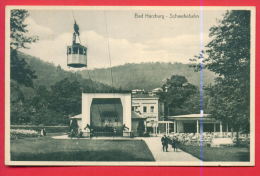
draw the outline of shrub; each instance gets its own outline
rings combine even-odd
[[[29,137],[37,137],[41,135],[37,132],[38,131],[33,130],[19,129],[11,129],[10,134],[11,139],[15,139]]]
[[[11,129],[21,129],[30,130],[39,131],[44,128],[46,129],[47,134],[50,133],[65,133],[69,132],[69,126],[45,126],[41,125],[43,126],[37,125],[39,126],[33,125],[11,125]]]
[[[220,133],[214,133],[204,132],[203,134],[189,133],[174,133],[172,137],[174,136],[178,141],[180,143],[183,145],[196,146],[210,146],[214,138],[232,138],[235,144],[236,142],[236,136],[232,136],[231,132],[227,133],[223,133],[223,137]],[[243,135],[240,135],[240,145],[243,146],[249,146],[250,142],[250,136],[247,134]]]

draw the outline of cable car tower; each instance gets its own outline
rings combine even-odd
[[[69,67],[78,68],[87,67],[87,47],[86,47],[82,45],[81,44],[79,29],[78,23],[77,25],[75,18],[74,20],[74,30],[72,40],[72,44],[71,46],[67,46],[67,66]],[[78,37],[78,41],[77,43],[77,39]]]

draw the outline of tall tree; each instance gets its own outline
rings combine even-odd
[[[28,34],[27,25],[25,24],[25,20],[29,15],[28,11],[19,9],[11,10],[10,23],[10,66],[11,74],[10,72],[11,86],[10,84],[11,90],[11,124],[18,123],[30,123],[30,115],[32,108],[29,102],[25,101],[25,97],[21,88],[21,85],[28,87],[33,87],[33,81],[36,77],[35,73],[26,62],[24,59],[18,56],[18,50],[21,48],[28,48],[28,44],[35,42],[38,38],[34,36],[29,36]]]
[[[158,95],[160,95],[160,99],[165,103],[165,111],[167,115],[176,115],[180,113],[179,111],[187,100],[198,91],[195,85],[190,84],[184,76],[177,75],[173,75],[169,80],[168,78],[166,82],[162,87],[163,91]],[[187,112],[181,112],[182,113],[189,113]]]
[[[246,131],[249,129],[250,105],[250,11],[240,10],[233,10],[226,12],[222,20],[219,21],[218,25],[211,27],[210,34],[211,40],[206,47],[206,49],[203,53],[204,56],[196,57],[195,62],[204,57],[203,62],[204,66],[218,75],[218,78],[215,79],[215,84],[206,89],[210,91],[211,99],[209,104],[212,117],[219,119],[228,124],[238,133],[240,131]]]
[[[13,9],[12,11],[11,9],[10,24],[10,37],[11,41],[10,42],[10,47],[15,50],[21,48],[29,48],[28,44],[35,42],[39,39],[38,38],[37,36],[32,36],[28,35],[28,31],[29,32],[27,28],[28,24],[25,24],[25,19],[29,16],[29,12],[27,10],[21,9]]]
[[[11,61],[11,66],[10,71],[11,69],[10,78],[14,80],[18,83],[25,86],[29,87],[33,87],[33,79],[36,79],[37,77],[34,70],[31,69],[31,68],[23,58],[18,57],[17,52],[17,50],[11,49],[10,57]]]
[[[27,10],[19,9],[13,9],[15,10],[11,10],[10,23],[10,42],[11,72],[11,79],[15,80],[16,81],[20,84],[31,87],[33,86],[33,81],[31,81],[37,77],[35,73],[26,62],[23,58],[18,57],[17,52],[18,49],[23,48],[29,48],[28,44],[35,42],[38,40],[38,36],[32,36],[28,35],[29,32],[27,28],[28,24],[25,24],[25,19],[29,16],[29,12]]]

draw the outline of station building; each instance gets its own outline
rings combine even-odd
[[[95,135],[104,136],[109,136],[113,135],[120,136],[129,136],[132,134],[138,137],[138,128],[143,127],[145,133],[149,133],[151,135],[167,134],[172,133],[199,133],[203,125],[203,132],[220,132],[224,131],[228,132],[228,126],[223,127],[221,122],[209,117],[209,114],[191,114],[175,116],[168,116],[166,122],[164,119],[164,104],[159,101],[159,97],[153,94],[125,93],[82,93],[82,114],[70,117],[71,120],[76,119],[79,126],[85,136],[90,136],[91,129],[94,129]]]

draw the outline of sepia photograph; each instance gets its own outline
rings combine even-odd
[[[7,6],[5,13],[5,44],[5,165],[30,166],[36,165],[49,166],[61,165],[128,166],[255,166],[255,8],[250,6],[232,7],[195,6],[191,7],[178,6],[106,6]]]

